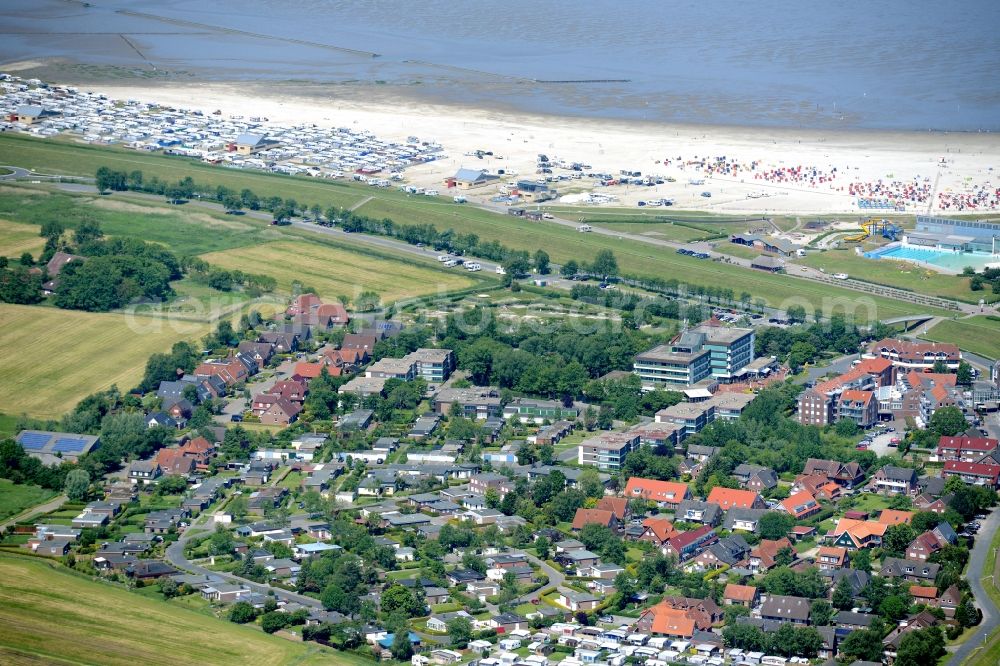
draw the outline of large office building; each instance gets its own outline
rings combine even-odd
[[[678,335],[670,345],[661,345],[637,355],[634,364],[634,372],[641,378],[643,390],[650,390],[691,386],[708,379],[724,382],[730,382],[742,377],[744,368],[754,359],[754,331],[749,329],[702,325]]]

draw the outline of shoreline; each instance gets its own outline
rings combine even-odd
[[[936,195],[959,196],[971,186],[992,188],[993,164],[1000,164],[1000,134],[984,132],[906,132],[895,130],[839,130],[668,124],[645,120],[613,120],[536,114],[427,101],[399,94],[397,88],[328,87],[323,84],[147,81],[82,84],[62,81],[58,83],[115,98],[212,113],[221,110],[222,116],[267,117],[267,123],[286,125],[309,124],[369,131],[381,138],[404,141],[413,136],[443,145],[447,158],[405,169],[405,181],[421,187],[438,187],[460,168],[504,170],[507,177],[535,179],[537,155],[587,164],[590,170],[613,174],[625,169],[675,178],[676,182],[647,187],[597,188],[617,199],[616,205],[634,207],[645,198],[672,198],[675,208],[737,214],[853,214],[859,216],[895,213],[859,209],[852,185],[913,189],[920,186],[927,201],[907,207],[905,214],[933,213]],[[554,184],[562,195],[595,192],[591,182],[571,181]],[[734,170],[715,169],[702,172],[697,163],[709,164],[724,156]],[[993,209],[950,211],[954,213],[994,213]],[[467,155],[475,151],[493,152],[480,158]],[[481,189],[470,192],[474,196],[488,193]],[[711,198],[700,196],[710,190]]]

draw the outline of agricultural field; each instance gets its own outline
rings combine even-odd
[[[844,272],[854,278],[934,296],[969,302],[977,302],[985,292],[972,292],[969,288],[969,278],[941,273],[905,261],[875,260],[856,255],[852,249],[839,249],[813,253],[795,262],[832,273]]]
[[[14,415],[24,413],[43,418],[57,418],[87,395],[115,384],[122,390],[130,389],[141,377],[148,357],[151,353],[167,351],[177,340],[198,338],[210,330],[207,322],[172,321],[113,313],[99,314],[43,307],[0,304],[0,319],[4,324],[0,329],[0,400],[6,413]]]
[[[39,235],[39,227],[33,225],[14,222],[4,219],[0,219],[0,255],[14,260],[20,257],[22,253],[29,252],[37,259],[38,254],[43,250],[45,241]]]
[[[958,320],[943,320],[920,337],[933,341],[955,343],[962,349],[992,359],[1000,359],[1000,317],[980,315]]]
[[[246,270],[274,277],[282,291],[291,292],[295,284],[314,289],[323,299],[332,300],[339,295],[346,295],[353,299],[363,291],[376,291],[385,303],[409,297],[471,287],[476,282],[461,268],[446,271],[430,264],[423,265],[413,262],[358,253],[306,241],[281,241],[202,255],[210,264],[224,268]]]
[[[183,604],[150,599],[114,586],[98,583],[44,560],[0,553],[0,577],[4,582],[0,592],[0,662],[11,664],[45,663],[52,664],[230,664],[251,665],[328,663],[346,665],[361,662],[314,644],[305,644],[267,635],[251,627],[233,624],[187,608]]]
[[[0,520],[19,514],[27,509],[44,502],[55,496],[55,492],[38,486],[27,484],[16,484],[6,479],[0,479]]]

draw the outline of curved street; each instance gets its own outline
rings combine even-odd
[[[991,579],[993,572],[984,571],[987,556],[991,548],[992,538],[1000,524],[1000,508],[992,512],[983,522],[971,553],[967,571],[967,577],[977,605],[982,610],[983,618],[981,623],[968,638],[951,656],[949,664],[953,666],[959,666],[969,657],[984,647],[990,634],[1000,625],[1000,611],[986,591],[982,582],[983,578]]]

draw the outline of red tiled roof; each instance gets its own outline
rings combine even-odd
[[[723,598],[729,600],[744,602],[751,602],[756,597],[757,591],[757,587],[728,583],[725,588]]]
[[[631,477],[628,482],[624,493],[627,498],[639,497],[646,500],[673,503],[678,503],[689,495],[689,489],[686,483],[654,480],[635,477]]]
[[[759,497],[758,493],[753,491],[727,488],[717,486],[710,491],[707,500],[708,503],[718,504],[722,509],[727,510],[731,508],[753,508]]]
[[[587,509],[581,508],[577,510],[572,523],[572,528],[578,530],[589,524],[596,524],[604,526],[610,526],[614,519],[614,515],[611,511],[607,511],[598,509]]]
[[[1000,467],[978,463],[970,463],[958,461],[946,461],[944,468],[944,473],[951,472],[957,474],[963,474],[979,476],[992,479],[995,484],[1000,477]]]

